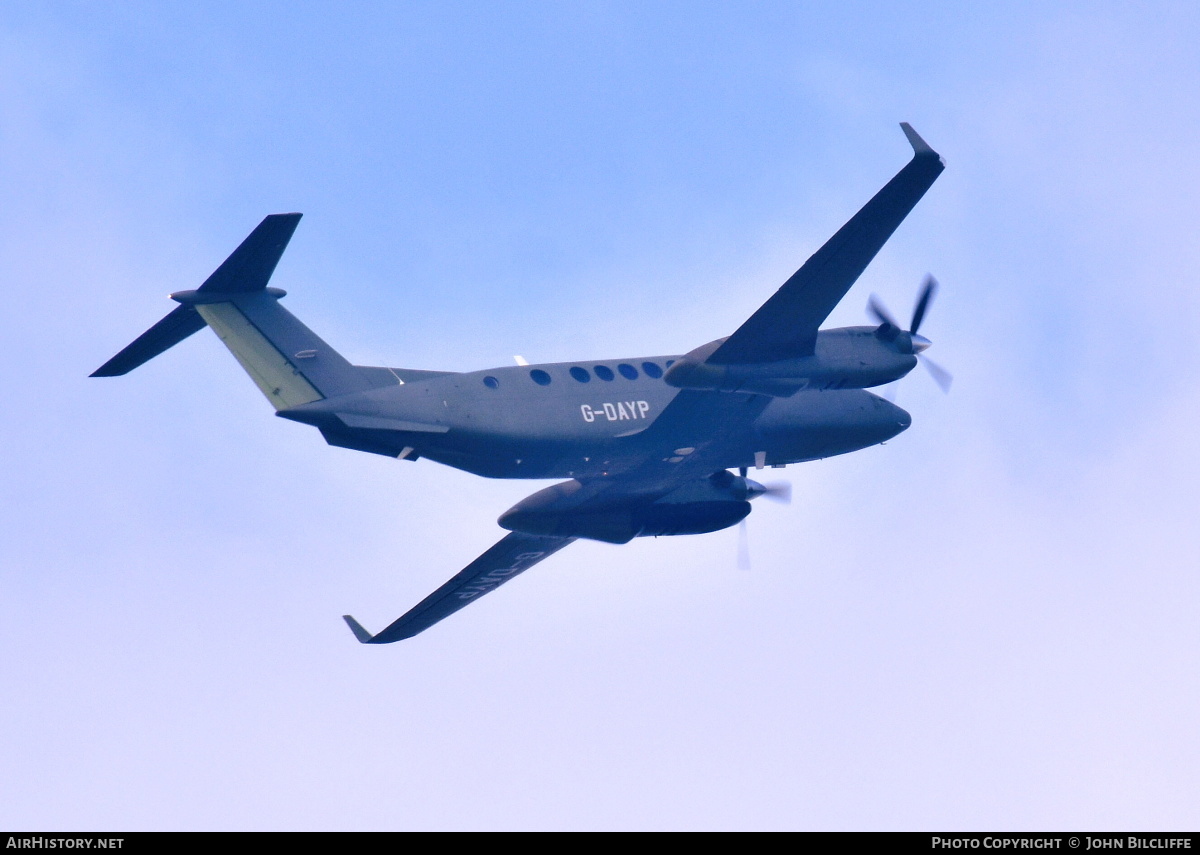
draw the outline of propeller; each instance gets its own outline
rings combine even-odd
[[[792,487],[790,483],[782,481],[772,482],[768,484],[762,484],[747,477],[747,467],[739,467],[739,474],[745,483],[747,500],[752,500],[760,496],[766,497],[770,500],[785,504],[790,503],[792,494]],[[751,570],[747,516],[740,521],[738,529],[738,569],[743,570]]]
[[[899,352],[916,355],[934,380],[944,393],[948,393],[953,376],[922,353],[932,345],[931,341],[917,332],[937,291],[938,283],[931,275],[926,275],[914,309],[909,330],[903,330],[877,296],[872,294],[868,301],[868,313],[881,324],[875,334],[883,341],[893,344]]]
[[[738,541],[737,564],[739,570],[746,571],[751,570],[751,566],[749,546],[748,526],[745,518],[739,523],[738,530]]]

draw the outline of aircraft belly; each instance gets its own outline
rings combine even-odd
[[[515,393],[493,392],[468,375],[446,381],[457,395],[447,395],[446,419],[450,429],[443,437],[434,437],[422,456],[474,473],[499,478],[598,477],[618,472],[644,461],[647,454],[639,440],[676,395],[678,391],[659,382],[583,386]],[[501,374],[501,390],[509,385],[508,368]]]
[[[609,439],[583,440],[536,441],[527,436],[499,436],[453,432],[437,444],[438,448],[427,451],[424,456],[484,476],[498,478],[550,478],[597,477],[623,470],[632,462],[639,462],[644,456]]]
[[[646,402],[647,415],[661,416],[671,405],[669,416],[635,419],[631,407],[605,406],[581,403],[577,396],[548,399],[517,395],[498,399],[494,407],[443,405],[437,389],[424,389],[400,406],[397,398],[377,410],[393,420],[442,418],[445,432],[394,433],[400,446],[413,446],[422,457],[489,478],[593,478],[625,474],[658,463],[664,475],[680,464],[710,470],[767,463],[791,463],[836,455],[878,444],[908,426],[908,413],[865,390],[801,391],[787,399],[721,392],[658,390],[659,394],[638,399]]]

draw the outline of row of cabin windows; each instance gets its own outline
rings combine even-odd
[[[646,361],[641,364],[642,371],[649,377],[656,379],[663,377],[663,369],[656,362]],[[636,380],[639,376],[637,368],[629,363],[619,363],[616,371],[628,380]],[[551,376],[542,369],[531,369],[530,378],[538,385],[547,386],[552,382]],[[579,366],[572,366],[568,372],[577,382],[584,383],[590,382],[591,376],[587,369]],[[612,369],[605,365],[596,365],[592,367],[596,376],[603,381],[609,382],[616,378]],[[484,385],[493,389],[498,388],[499,382],[497,378],[489,375],[483,378]],[[668,360],[665,364],[669,368],[675,360]]]

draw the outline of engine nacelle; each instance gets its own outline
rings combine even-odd
[[[609,507],[591,505],[585,509],[576,508],[574,498],[583,486],[577,481],[567,481],[544,489],[520,502],[501,516],[498,521],[500,527],[529,534],[563,537],[578,537],[618,544],[626,543],[637,536],[664,536],[707,533],[736,525],[751,512],[746,480],[728,473],[722,472],[697,484],[690,484],[659,499],[648,496],[643,500],[628,496]]]
[[[665,372],[665,382],[678,388],[751,393],[784,398],[804,389],[867,388],[894,381],[910,372],[918,360],[910,353],[898,352],[894,345],[879,338],[875,327],[849,327],[819,332],[813,356],[767,362],[719,364],[705,361],[725,340],[717,340],[694,350],[677,361]]]

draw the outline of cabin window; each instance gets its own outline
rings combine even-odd
[[[545,387],[551,383],[551,378],[549,374],[540,369],[534,369],[530,371],[530,378],[537,384]]]
[[[615,375],[611,369],[604,365],[596,365],[593,369],[597,377],[604,381],[612,381]]]
[[[590,381],[591,377],[589,373],[585,369],[578,366],[573,366],[569,371],[570,375],[577,381],[581,383],[586,383]]]
[[[618,365],[618,372],[624,377],[631,380],[637,379],[639,375],[635,367],[626,363],[622,363]]]
[[[663,372],[659,365],[653,362],[647,361],[642,363],[642,369],[647,376],[657,379],[663,376]]]
[[[497,378],[493,376],[487,376],[483,378],[483,384],[489,388],[494,389],[498,388],[499,382]]]

